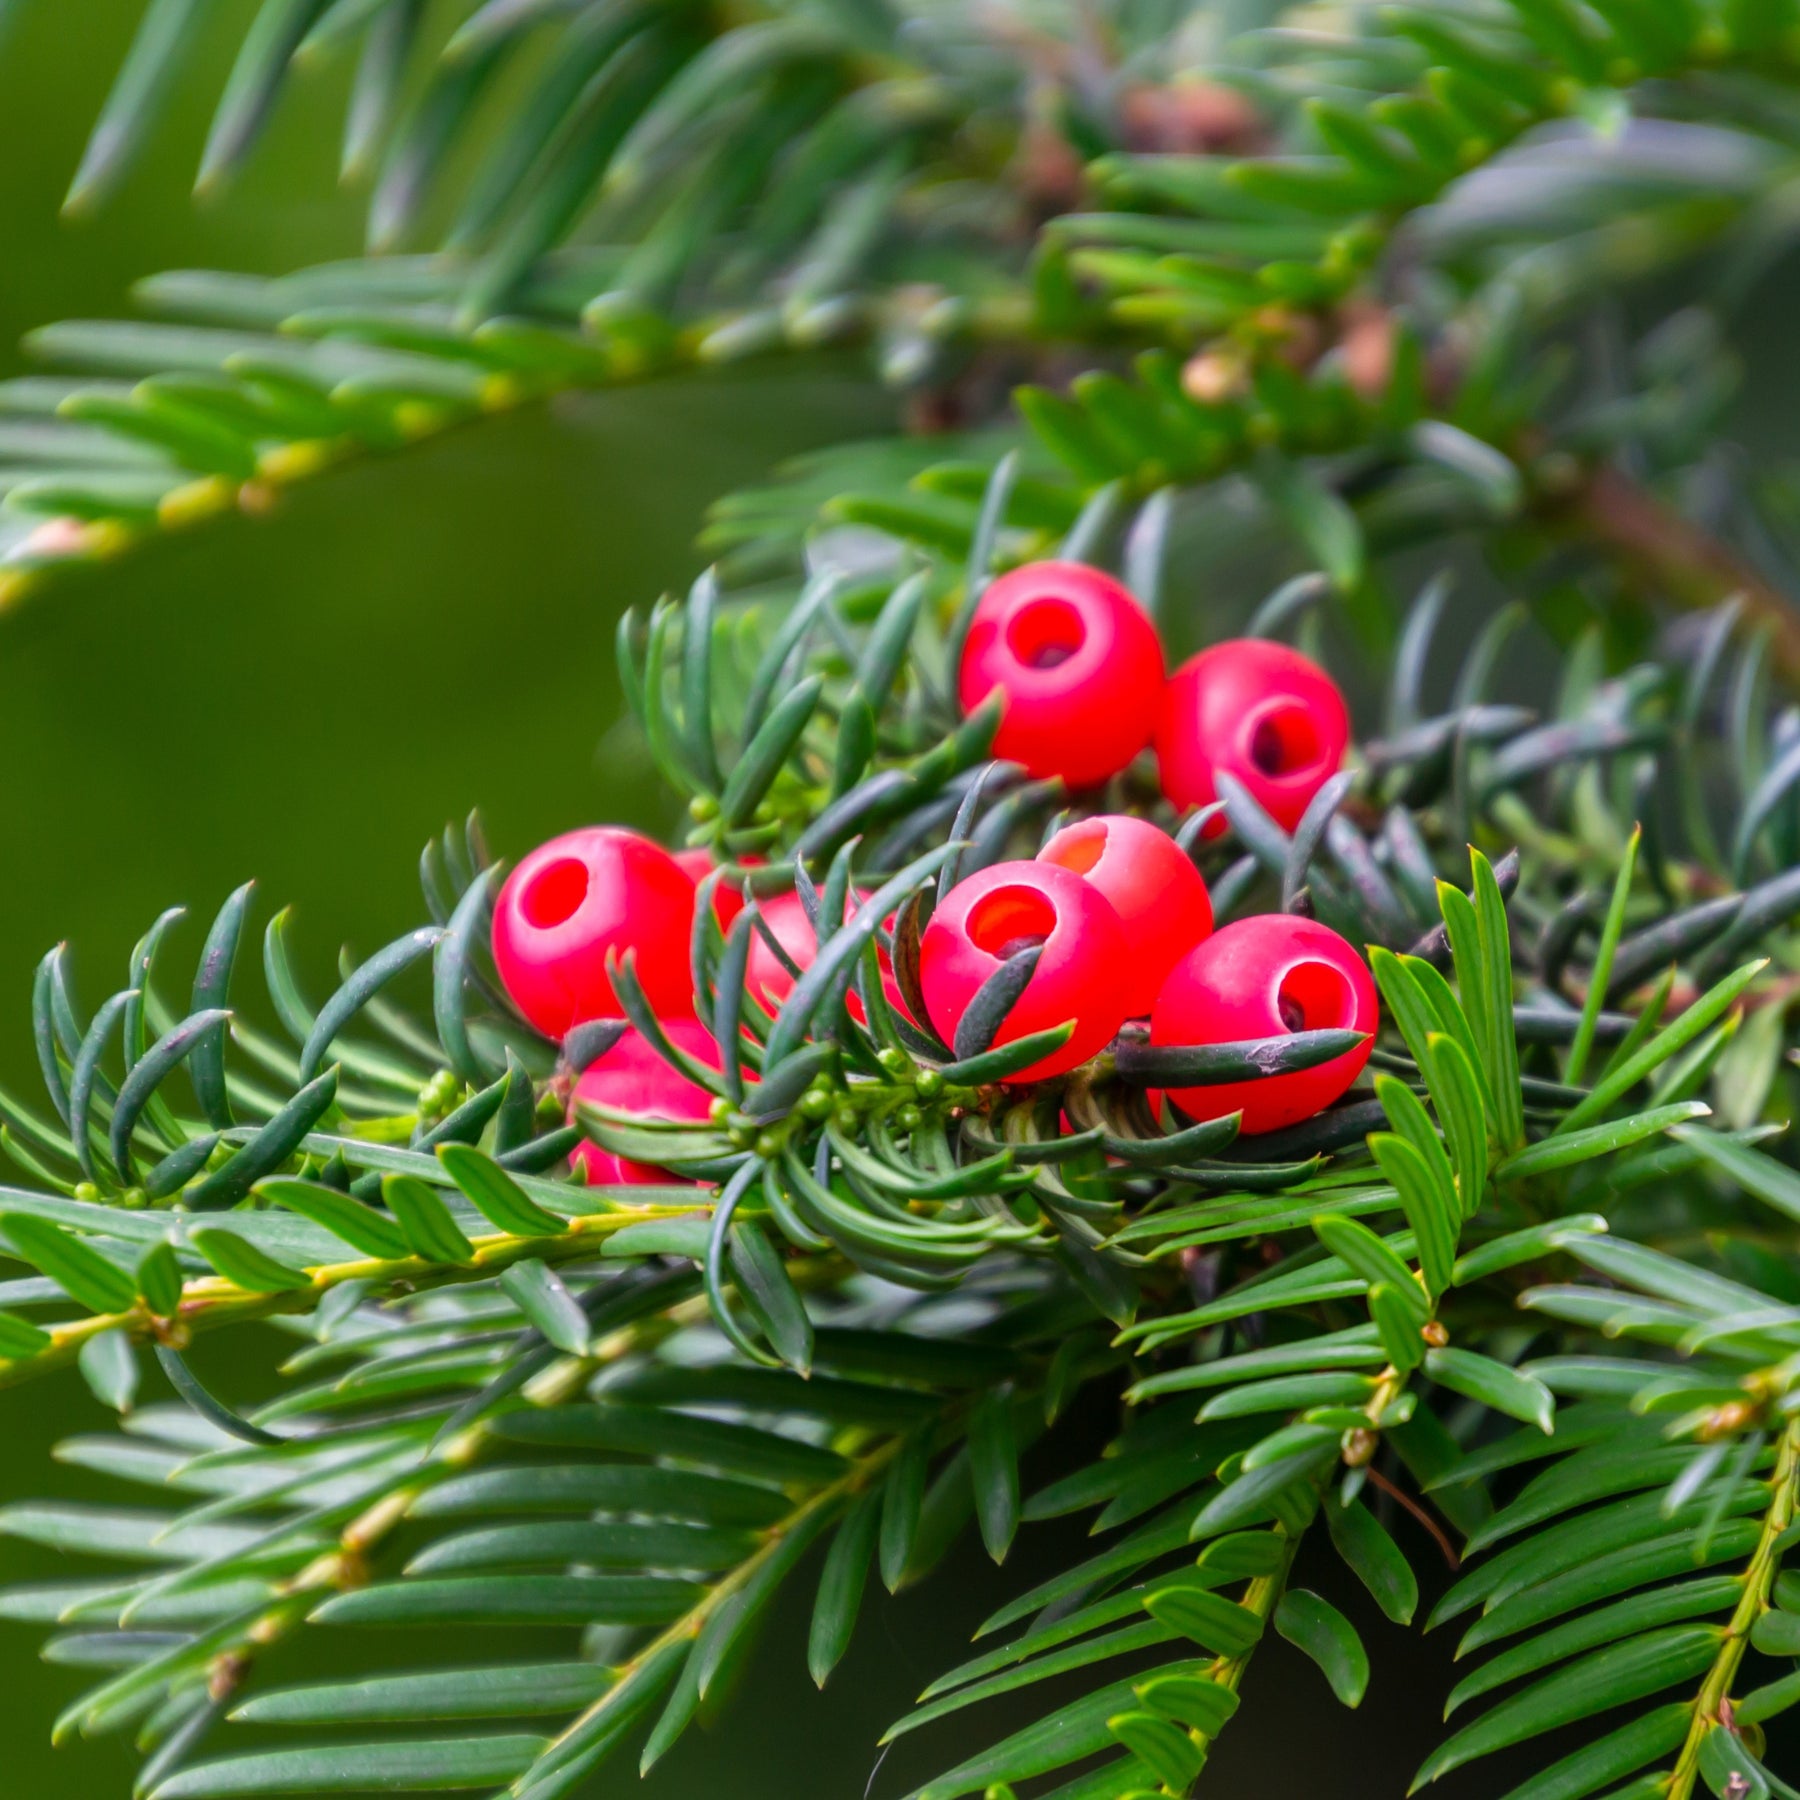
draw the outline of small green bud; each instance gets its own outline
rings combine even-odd
[[[937,1097],[942,1093],[946,1085],[944,1076],[939,1069],[927,1068],[920,1073],[915,1082],[916,1090],[921,1098],[929,1100]]]
[[[891,1076],[898,1078],[907,1074],[912,1066],[911,1061],[904,1051],[896,1046],[887,1046],[879,1051],[877,1058],[882,1068]]]
[[[804,1118],[814,1122],[822,1121],[832,1112],[834,1103],[832,1094],[827,1090],[815,1087],[806,1091],[801,1098],[798,1108]]]
[[[778,1157],[782,1148],[782,1137],[774,1131],[765,1130],[757,1133],[754,1142],[755,1154],[764,1161],[771,1161]]]
[[[691,817],[698,823],[708,822],[718,815],[718,802],[714,796],[702,793],[693,796],[689,803],[688,809]]]
[[[100,1191],[97,1185],[88,1181],[77,1183],[73,1191],[73,1197],[78,1200],[85,1201],[97,1201],[101,1198]]]
[[[726,1126],[731,1116],[732,1110],[731,1102],[721,1095],[713,1101],[708,1114],[709,1121],[715,1128],[722,1128]]]
[[[839,1107],[835,1115],[834,1122],[840,1134],[846,1136],[853,1136],[857,1131],[859,1122],[856,1111],[849,1106]]]
[[[908,1102],[898,1108],[895,1115],[896,1121],[901,1130],[908,1132],[916,1130],[922,1122],[923,1115],[919,1107]]]
[[[439,1069],[419,1090],[416,1103],[417,1110],[421,1116],[435,1118],[444,1116],[454,1107],[461,1095],[463,1085],[453,1072]]]

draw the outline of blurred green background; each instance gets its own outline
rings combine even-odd
[[[610,643],[618,611],[694,574],[693,535],[707,501],[795,451],[884,429],[892,403],[847,367],[799,379],[777,373],[671,383],[507,418],[387,464],[364,464],[294,493],[271,520],[230,520],[58,582],[0,620],[0,1083],[25,1094],[37,1087],[27,1022],[31,969],[46,947],[68,937],[89,1003],[116,984],[132,941],[160,908],[182,901],[204,920],[232,885],[255,875],[267,908],[294,903],[303,963],[323,989],[340,941],[366,951],[419,921],[416,850],[446,820],[478,804],[503,855],[588,818],[668,830],[674,811],[618,721]],[[150,158],[99,220],[65,225],[57,204],[142,0],[27,5],[0,59],[0,111],[13,152],[0,161],[0,374],[25,366],[11,348],[33,324],[124,311],[133,278],[184,264],[271,271],[358,250],[361,202],[333,186],[342,69],[325,70],[286,105],[246,181],[219,200],[197,207],[187,190],[224,58],[195,70]],[[973,1623],[1067,1540],[1029,1532],[1004,1575],[969,1551],[927,1591],[875,1608],[828,1697],[803,1677],[804,1595],[778,1619],[749,1689],[718,1731],[690,1737],[643,1790],[623,1765],[597,1779],[595,1793],[728,1793],[738,1800],[858,1800],[869,1782],[879,1730],[951,1659]],[[1261,1652],[1242,1724],[1221,1741],[1212,1791],[1287,1796],[1397,1795],[1434,1735],[1446,1674],[1409,1639],[1342,1592],[1338,1573],[1323,1562],[1303,1574],[1356,1612],[1379,1672],[1361,1715],[1343,1714],[1312,1669],[1280,1643]],[[36,1628],[0,1624],[0,1688],[11,1724],[4,1800],[126,1800],[134,1761],[120,1740],[51,1751],[48,1721],[82,1681],[38,1662]],[[105,1497],[99,1482],[49,1461],[54,1440],[105,1420],[73,1376],[0,1396],[0,1497]],[[227,1395],[245,1398],[274,1366],[280,1339],[257,1355],[236,1342],[216,1376]],[[0,1581],[56,1576],[56,1558],[0,1539]],[[874,1794],[902,1792],[898,1766],[881,1770]],[[1422,1569],[1434,1552],[1407,1539]],[[1086,1420],[1092,1448],[1108,1421]]]
[[[610,644],[619,610],[695,573],[691,541],[705,501],[795,450],[883,426],[889,403],[850,376],[661,386],[506,419],[388,465],[360,467],[296,493],[272,520],[227,522],[62,581],[0,618],[0,838],[7,847],[0,914],[0,1081],[19,1094],[36,1089],[27,1018],[31,968],[47,946],[68,937],[85,992],[111,992],[135,936],[163,906],[185,902],[204,920],[230,888],[253,874],[268,906],[294,903],[305,962],[323,988],[340,941],[371,948],[418,922],[417,849],[446,819],[480,805],[499,849],[514,852],[581,819],[610,818],[666,830],[673,810],[625,741],[598,750],[620,708]],[[334,191],[333,164],[343,72],[327,69],[286,108],[248,179],[218,202],[196,207],[187,191],[220,65],[200,70],[147,163],[99,220],[65,225],[57,205],[141,0],[26,7],[0,58],[0,111],[15,151],[0,161],[0,370],[27,367],[13,348],[26,329],[55,318],[119,314],[135,277],[189,264],[271,271],[359,249],[360,200]],[[15,1729],[0,1793],[40,1800],[124,1800],[135,1761],[120,1742],[51,1750],[49,1720],[82,1681],[38,1662],[36,1628],[0,1625],[0,1691]],[[72,1376],[0,1397],[0,1500],[51,1494],[105,1499],[104,1485],[48,1460],[54,1440],[104,1417]],[[860,1792],[874,1736],[917,1684],[909,1675],[842,1725],[843,1749],[863,1759],[853,1785],[818,1790]],[[0,1580],[55,1576],[56,1559],[0,1539]],[[769,1773],[768,1796],[796,1791],[782,1757],[763,1754]],[[240,1396],[256,1378],[235,1346],[226,1387]],[[809,1737],[838,1730],[841,1710],[816,1706]]]

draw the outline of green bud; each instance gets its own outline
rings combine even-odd
[[[771,1161],[778,1157],[782,1148],[782,1137],[776,1132],[765,1130],[756,1134],[754,1145],[755,1154],[764,1161]]]
[[[882,1068],[891,1076],[898,1078],[908,1073],[912,1067],[910,1059],[905,1052],[896,1046],[889,1046],[879,1050],[877,1058]]]
[[[415,1107],[421,1116],[434,1118],[444,1116],[454,1107],[462,1093],[462,1083],[452,1071],[438,1070],[419,1090]]]
[[[797,1107],[803,1117],[814,1122],[821,1121],[831,1113],[834,1103],[833,1096],[828,1090],[816,1087],[808,1089],[802,1096]]]
[[[731,1116],[732,1108],[730,1101],[721,1095],[712,1102],[708,1115],[709,1121],[714,1127],[721,1128],[726,1126]]]
[[[918,1106],[908,1103],[898,1108],[895,1115],[896,1121],[901,1130],[908,1132],[916,1130],[922,1122],[923,1114]]]
[[[834,1122],[840,1134],[846,1136],[853,1136],[857,1131],[859,1122],[857,1114],[853,1108],[847,1106],[837,1109]]]
[[[697,794],[690,800],[688,808],[691,817],[697,822],[705,823],[718,815],[718,803],[715,797],[709,794]]]
[[[927,1068],[920,1073],[915,1082],[916,1090],[922,1099],[934,1099],[942,1093],[946,1085],[945,1079],[940,1070],[933,1068]]]

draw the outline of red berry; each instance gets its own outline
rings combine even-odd
[[[1212,932],[1214,916],[1206,884],[1191,860],[1168,834],[1146,820],[1128,815],[1105,815],[1070,824],[1055,834],[1039,854],[1039,860],[1072,870],[1094,885],[1112,905],[1124,927],[1130,950],[1129,963],[1118,972],[1127,1017],[1147,1016],[1165,977],[1182,955]]]
[[[637,1030],[629,1028],[615,1045],[582,1073],[575,1087],[569,1118],[575,1122],[575,1101],[591,1102],[648,1119],[704,1122],[709,1116],[713,1096],[667,1063]],[[591,1141],[578,1145],[571,1160],[585,1170],[590,1184],[651,1184],[682,1179],[658,1167],[625,1159]],[[715,1070],[721,1066],[721,1053],[711,1034],[693,1018],[663,1021],[663,1030],[676,1047]]]
[[[1221,770],[1237,779],[1284,829],[1293,830],[1315,793],[1340,768],[1350,737],[1348,712],[1341,691],[1320,666],[1286,645],[1258,639],[1239,639],[1216,644],[1184,663],[1167,683],[1155,739],[1163,793],[1178,807],[1204,806],[1217,798],[1214,775]]]
[[[745,905],[743,889],[734,880],[719,882],[714,891],[713,913],[721,931],[727,931]],[[672,852],[673,859],[689,877],[696,888],[718,866],[707,847],[697,846]],[[747,855],[739,859],[740,866],[758,865],[765,859],[754,855]]]
[[[1187,1046],[1263,1039],[1301,1030],[1350,1028],[1372,1034],[1377,1024],[1377,993],[1367,966],[1349,942],[1319,922],[1282,913],[1249,917],[1223,927],[1185,956],[1166,978],[1152,1013],[1151,1043],[1161,1046]],[[1346,1092],[1366,1063],[1372,1047],[1367,1043],[1313,1069],[1234,1083],[1169,1089],[1168,1098],[1198,1122],[1242,1110],[1244,1134],[1267,1132],[1308,1119]]]
[[[761,917],[792,963],[804,973],[817,955],[816,934],[798,892],[790,891],[759,899]],[[794,989],[796,978],[774,952],[762,931],[752,929],[746,976],[746,991],[773,1015]]]
[[[817,957],[817,940],[799,893],[791,891],[758,900],[761,915],[794,964],[804,973]],[[760,931],[752,930],[745,988],[772,1015],[778,1012],[797,982],[780,960]],[[890,1006],[911,1020],[885,949],[878,952],[884,992]],[[848,1011],[857,1022],[866,1024],[866,1013],[859,995],[853,990],[848,997]],[[869,896],[858,889],[847,900],[846,918]]]
[[[1026,1083],[1066,1071],[1089,1059],[1113,1039],[1127,1014],[1119,975],[1130,953],[1124,928],[1105,894],[1085,879],[1052,863],[1017,861],[990,866],[956,885],[932,917],[921,939],[920,979],[933,1026],[948,1043],[983,983],[1012,955],[1041,945],[1041,955],[1028,983],[994,1038],[995,1047],[1073,1020],[1076,1028],[1067,1045],[1006,1079]]]
[[[616,827],[589,827],[560,836],[527,854],[503,885],[495,909],[492,944],[496,967],[509,996],[535,1027],[559,1040],[578,1022],[624,1013],[605,970],[608,953],[636,952],[636,975],[658,1017],[693,1014],[689,949],[695,888],[668,851],[639,834]]]
[[[1005,707],[993,748],[994,756],[1022,764],[1033,777],[1059,776],[1073,789],[1095,786],[1122,770],[1151,740],[1164,678],[1164,659],[1155,626],[1127,589],[1102,571],[1072,563],[1048,561],[1025,565],[998,578],[986,589],[975,609],[959,667],[959,695],[964,711],[973,712],[996,688],[1005,695]]]

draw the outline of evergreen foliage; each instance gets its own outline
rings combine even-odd
[[[1451,1729],[1420,1781],[1574,1725],[1508,1800],[1793,1795],[1763,1761],[1762,1723],[1800,1700],[1800,1275],[1800,1182],[1785,1135],[1800,950],[1800,617],[1790,600],[1794,480],[1724,442],[1733,314],[1792,235],[1800,10],[1788,0],[1483,0],[1294,16],[1123,0],[1094,12],[850,0],[738,6],[627,0],[261,0],[221,97],[199,179],[227,179],[305,61],[355,49],[344,163],[372,177],[368,258],[270,280],[184,272],[145,285],[160,322],[53,326],[35,344],[63,373],[0,384],[7,590],[312,473],[553,392],[736,358],[860,343],[935,430],[819,457],[717,507],[704,577],[621,625],[618,660],[633,714],[692,831],[755,896],[799,888],[819,953],[774,1016],[745,991],[755,899],[725,932],[698,908],[692,973],[726,1066],[684,1060],[621,968],[630,1019],[718,1098],[709,1122],[668,1127],[567,1102],[611,1026],[544,1040],[504,1000],[487,946],[498,869],[473,818],[425,848],[422,925],[309,997],[277,913],[258,933],[240,888],[191,947],[164,913],[92,1013],[61,946],[39,966],[31,1022],[45,1095],[0,1098],[0,1234],[26,1272],[0,1284],[0,1383],[76,1362],[122,1430],[64,1444],[65,1459],[148,1491],[112,1510],[14,1506],[0,1530],[116,1563],[115,1573],[0,1595],[0,1615],[43,1622],[52,1659],[96,1671],[57,1734],[136,1733],[152,1800],[453,1789],[557,1800],[609,1763],[650,1765],[725,1700],[779,1591],[810,1591],[813,1678],[838,1667],[870,1586],[920,1583],[971,1528],[997,1561],[1035,1520],[1089,1518],[1094,1552],[1007,1603],[890,1737],[1045,1684],[1037,1723],[985,1732],[909,1800],[1138,1800],[1191,1794],[1272,1626],[1354,1707],[1378,1674],[1346,1617],[1289,1578],[1301,1542],[1324,1537],[1392,1620],[1413,1621],[1421,1583],[1370,1501],[1397,1495],[1465,1558],[1428,1623],[1463,1621]],[[1341,1034],[1167,1051],[1130,1036],[1065,1079],[1006,1088],[1057,1033],[994,1048],[1004,994],[946,1044],[887,1003],[884,955],[916,1020],[918,935],[938,893],[1057,828],[1066,796],[990,758],[995,712],[959,715],[952,676],[972,607],[994,571],[1049,553],[1118,569],[1171,633],[1292,635],[1382,670],[1381,724],[1290,835],[1239,788],[1180,826],[1219,912],[1305,911],[1369,947],[1384,1010],[1370,1075],[1341,1105],[1273,1137],[1168,1125],[1150,1090],[1266,1076],[1341,1054]],[[153,0],[69,197],[100,205],[201,35],[194,0]],[[459,1662],[297,1687],[263,1666],[311,1627],[439,1627]],[[294,1338],[279,1395],[242,1417],[189,1368],[193,1336],[254,1320]],[[1020,1467],[1088,1391],[1123,1403],[1104,1456],[1035,1488]],[[1477,542],[1515,600],[1471,634],[1441,574],[1407,594],[1393,552],[1434,569]],[[1226,514],[1254,517],[1295,574],[1259,603],[1220,548]],[[1564,648],[1559,692],[1508,693],[1501,654],[1528,617]],[[566,1173],[581,1134],[688,1183],[595,1189]],[[557,1660],[523,1664],[500,1627],[559,1628]],[[184,1403],[133,1406],[150,1355]],[[1155,790],[1128,770],[1106,804],[1153,812]]]

